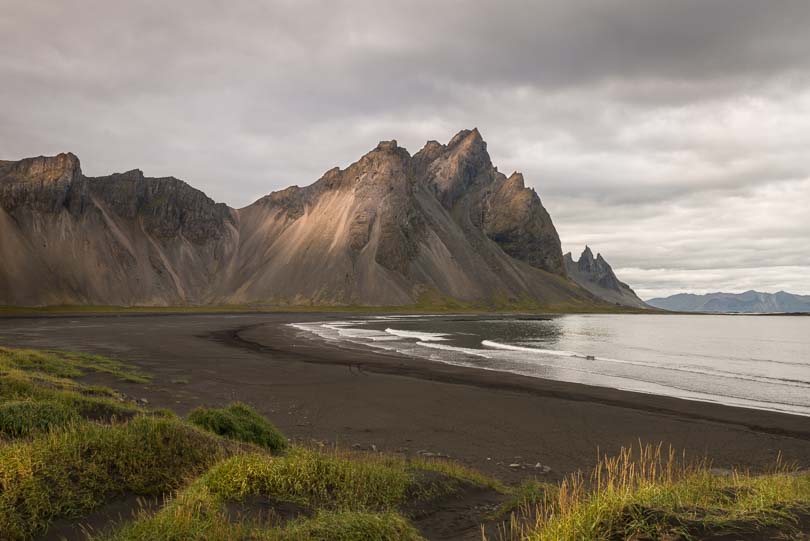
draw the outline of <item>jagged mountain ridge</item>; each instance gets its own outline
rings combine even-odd
[[[83,176],[78,159],[72,153],[0,163],[0,305],[83,304],[147,305],[223,303],[411,305],[427,294],[477,302],[530,302],[545,306],[593,305],[599,301],[567,278],[558,235],[536,192],[526,187],[519,172],[507,177],[495,169],[478,130],[463,130],[445,145],[432,141],[413,156],[394,141],[384,142],[346,169],[333,168],[312,185],[277,191],[242,209],[231,209],[176,178],[147,178],[138,170],[96,178]]]
[[[775,293],[766,293],[750,290],[743,293],[725,293],[719,292],[700,295],[683,293],[674,295],[664,298],[656,298],[646,301],[651,306],[665,310],[691,312],[753,313],[810,313],[810,295],[797,295],[782,291]]]
[[[610,303],[633,308],[649,308],[626,283],[619,280],[610,266],[600,253],[595,258],[590,248],[586,245],[578,261],[574,261],[570,251],[563,256],[567,273],[578,284],[596,296]]]

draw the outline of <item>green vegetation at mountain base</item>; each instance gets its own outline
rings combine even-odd
[[[441,293],[433,288],[420,287],[416,302],[410,304],[385,306],[379,305],[300,303],[293,304],[282,299],[268,299],[262,302],[254,302],[249,304],[154,306],[70,305],[58,305],[34,307],[12,306],[0,306],[0,315],[57,314],[166,313],[282,313],[286,312],[301,313],[387,313],[396,314],[429,313],[436,314],[449,313],[528,313],[532,314],[581,313],[656,313],[654,309],[647,310],[622,306],[594,300],[576,299],[569,302],[542,303],[527,296],[519,297],[495,294],[488,301],[472,302],[463,301]]]

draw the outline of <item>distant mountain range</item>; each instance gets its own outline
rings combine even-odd
[[[689,312],[757,313],[791,313],[810,312],[810,295],[796,295],[782,291],[772,294],[750,290],[739,294],[721,292],[699,295],[682,293],[663,298],[655,298],[646,301],[648,305],[665,310]]]
[[[573,309],[620,303],[626,298],[616,292],[601,296],[618,282],[600,258],[588,264],[596,274],[568,273],[556,229],[535,190],[526,187],[520,172],[505,176],[494,167],[480,133],[475,129],[461,131],[446,144],[430,141],[413,156],[394,141],[384,141],[346,169],[332,168],[313,184],[302,188],[295,186],[268,195],[240,210],[212,201],[204,193],[175,178],[148,178],[139,170],[90,178],[82,174],[79,159],[71,153],[0,162],[0,304],[21,306],[64,304],[142,305],[261,303],[279,305],[405,305],[452,300],[491,305]],[[603,288],[591,287],[591,278]]]

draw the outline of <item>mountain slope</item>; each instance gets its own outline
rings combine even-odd
[[[417,303],[424,295],[473,302],[524,302],[545,306],[588,306],[599,302],[567,278],[556,230],[535,191],[525,188],[521,174],[506,177],[494,168],[478,130],[464,130],[444,146],[432,140],[413,157],[394,141],[384,142],[346,169],[332,169],[311,186],[279,190],[238,211],[212,201],[199,191],[174,178],[150,179],[137,170],[93,179],[83,175],[77,158],[71,154],[0,163],[0,304],[24,305],[61,304],[130,304],[239,303],[400,305]]]
[[[682,293],[663,298],[650,299],[646,302],[654,307],[666,310],[691,312],[758,313],[789,313],[810,312],[810,295],[796,295],[781,291],[774,294],[758,292],[751,290],[746,292],[737,294],[720,292],[700,295]]]
[[[147,304],[198,303],[209,301],[208,285],[220,271],[219,262],[227,258],[235,227],[232,212],[224,205],[215,204],[201,192],[174,178],[147,179],[138,171],[96,178],[83,177],[77,158],[71,154],[61,154],[53,158],[33,158],[0,166],[0,303],[7,304]]]
[[[582,287],[601,299],[612,304],[635,308],[649,308],[628,285],[618,279],[611,267],[599,253],[594,259],[592,251],[586,246],[578,261],[574,261],[570,252],[566,253],[564,257],[565,266],[569,276]]]

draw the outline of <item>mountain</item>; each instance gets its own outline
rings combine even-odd
[[[502,175],[492,164],[481,134],[475,129],[461,131],[445,145],[432,140],[412,156],[394,141],[385,141],[347,168],[327,171],[317,182],[302,188],[295,186],[270,194],[242,209],[229,208],[176,178],[148,178],[140,170],[100,177],[85,177],[74,154],[0,162],[0,305],[92,304],[147,305],[226,303],[405,305],[430,299],[499,304],[520,303],[548,307],[592,306],[600,301],[568,279],[556,229],[535,191],[525,187],[522,174]]]
[[[810,313],[810,295],[796,295],[781,291],[775,294],[765,293],[750,290],[739,294],[721,292],[699,295],[682,293],[663,298],[648,299],[647,304],[660,309],[676,311],[693,312],[753,313],[796,313],[805,312]]]
[[[611,267],[599,253],[594,257],[590,248],[586,246],[578,261],[574,261],[570,252],[564,254],[564,262],[568,274],[574,281],[594,295],[607,302],[627,307],[640,308],[650,308],[635,293],[629,286],[618,279]]]

